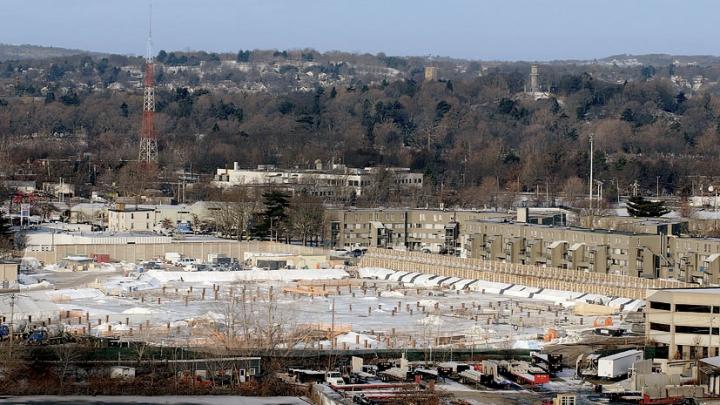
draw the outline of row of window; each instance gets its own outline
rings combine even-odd
[[[675,304],[675,312],[703,313],[720,314],[720,306],[699,305],[695,304]],[[655,309],[667,311],[671,311],[671,304],[669,303],[653,301],[650,301],[650,308]]]
[[[420,178],[411,178],[413,179],[407,178],[402,178],[400,179],[396,179],[395,182],[397,184],[418,184],[422,183],[422,179]]]
[[[710,334],[710,327],[698,326],[691,326],[675,325],[675,333],[693,334],[708,335]],[[651,322],[650,325],[650,330],[666,332],[671,332],[671,325]],[[712,335],[720,335],[720,328],[716,327],[712,327]]]

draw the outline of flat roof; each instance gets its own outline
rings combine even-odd
[[[565,231],[572,231],[585,232],[610,235],[633,236],[660,236],[655,233],[642,233],[612,230],[597,228],[586,228],[571,226],[560,226],[548,225],[514,221],[507,221],[500,218],[495,219],[478,219],[472,220],[469,222],[494,224],[503,224],[523,226],[542,229],[553,229]]]
[[[698,287],[696,288],[677,288],[657,289],[656,291],[676,292],[681,293],[692,293],[697,294],[701,293],[720,294],[720,287]]]
[[[625,357],[636,354],[643,353],[642,351],[632,349],[634,350],[629,350],[600,358],[603,360],[613,360]]]
[[[712,357],[701,359],[700,358],[700,362],[716,367],[720,367],[720,356],[714,356],[716,357]]]

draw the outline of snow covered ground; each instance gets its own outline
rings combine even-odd
[[[381,268],[359,268],[358,272],[361,278],[395,281],[402,282],[406,285],[429,288],[443,286],[456,290],[470,289],[472,291],[480,291],[486,293],[518,298],[531,298],[536,300],[549,302],[567,307],[574,306],[578,300],[606,305],[625,311],[636,311],[645,303],[642,301],[619,297],[611,297],[595,294],[530,287],[519,285],[467,279],[461,279],[454,277],[444,277],[428,274],[397,271]]]
[[[16,323],[31,316],[35,320],[55,318],[62,314],[73,314],[69,322],[77,330],[91,324],[90,332],[97,335],[134,330],[137,337],[140,325],[153,330],[159,340],[163,333],[188,337],[194,333],[187,330],[199,324],[220,331],[238,316],[239,297],[245,296],[245,312],[260,319],[268,308],[268,297],[272,297],[274,321],[288,328],[299,328],[305,325],[330,325],[333,321],[342,334],[336,337],[338,346],[350,349],[445,345],[451,337],[463,336],[463,341],[476,347],[538,349],[544,343],[538,339],[551,328],[568,332],[569,339],[592,326],[593,317],[580,318],[554,304],[571,308],[576,299],[588,299],[608,305],[640,305],[631,300],[533,288],[523,286],[362,267],[358,272],[364,280],[355,280],[352,286],[329,287],[327,297],[300,294],[293,290],[285,292],[284,287],[297,287],[297,282],[340,280],[349,278],[348,272],[340,269],[292,270],[255,270],[228,272],[190,272],[151,270],[146,272],[108,272],[88,275],[92,281],[86,287],[32,290],[28,289],[16,300],[15,317]],[[51,273],[22,278],[28,286],[50,276],[57,286],[64,279],[74,280],[78,273]],[[9,300],[0,298],[0,313],[9,313]],[[330,341],[320,341],[322,347],[331,347]],[[234,313],[230,313],[230,302],[235,302]]]

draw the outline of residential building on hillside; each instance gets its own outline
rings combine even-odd
[[[674,278],[690,282],[694,282],[702,284],[720,284],[720,239],[712,238],[683,238],[673,237],[669,239],[669,247],[668,251],[674,270]]]
[[[44,192],[57,198],[60,200],[63,200],[67,198],[71,198],[75,196],[75,188],[74,184],[70,184],[65,182],[45,182],[42,186]]]
[[[679,236],[688,232],[688,219],[664,218],[650,218],[623,216],[611,215],[612,216],[591,215],[587,215],[578,218],[578,226],[585,228],[602,229],[625,232],[662,234]]]
[[[459,254],[458,246],[462,223],[472,219],[507,217],[511,214],[488,211],[425,209],[357,209],[329,209],[326,214],[327,237],[332,247],[343,248],[377,247],[421,251],[452,253]]]
[[[421,189],[423,185],[423,174],[411,172],[409,168],[388,168],[370,167],[361,169],[355,168],[348,168],[344,165],[332,164],[329,169],[325,170],[322,163],[318,161],[314,170],[280,170],[270,165],[262,165],[254,169],[241,169],[236,161],[232,169],[217,169],[213,184],[219,187],[226,188],[236,186],[275,186],[293,191],[303,191],[320,197],[335,196],[340,193],[352,193],[356,196],[360,196],[366,193],[370,189],[377,186],[387,187],[393,190],[400,190]]]
[[[439,79],[439,67],[427,66],[424,69],[424,80],[427,81],[438,81]]]
[[[331,247],[350,249],[373,247],[450,254],[466,257],[540,266],[573,269],[580,271],[648,278],[667,278],[707,285],[720,284],[720,239],[683,237],[680,233],[686,223],[675,220],[640,219],[626,223],[633,231],[582,228],[566,226],[573,213],[561,209],[519,208],[515,215],[505,212],[462,210],[396,208],[384,209],[365,208],[327,209],[325,237]]]
[[[649,278],[666,277],[671,268],[661,255],[666,249],[666,239],[662,235],[650,234],[637,234],[600,230],[519,223],[487,221],[468,222],[465,226],[461,241],[469,257],[557,268],[576,269],[580,271],[626,275]]]

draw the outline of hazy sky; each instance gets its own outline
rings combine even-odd
[[[322,51],[335,50],[376,53],[383,52],[389,55],[440,55],[475,59],[538,60],[577,58],[587,59],[625,53],[720,54],[720,39],[717,18],[720,13],[720,0],[594,0],[216,0],[153,0],[153,49],[180,50],[187,49],[235,52],[239,49],[268,48],[289,49],[311,47]],[[149,0],[0,0],[0,43],[47,45],[119,53],[145,54]]]

